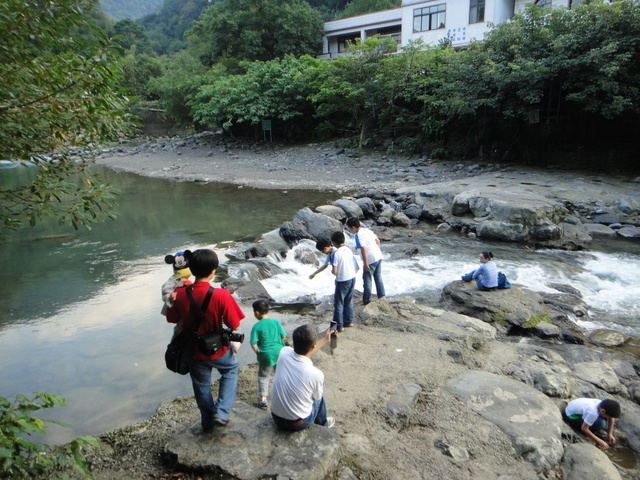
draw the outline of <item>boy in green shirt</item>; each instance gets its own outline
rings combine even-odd
[[[280,322],[267,316],[269,311],[269,305],[267,301],[263,300],[257,300],[253,304],[254,315],[258,321],[252,328],[250,336],[250,342],[251,346],[256,353],[259,365],[258,378],[258,386],[259,406],[265,409],[268,405],[267,401],[270,378],[276,364],[281,348],[285,345],[286,333]]]

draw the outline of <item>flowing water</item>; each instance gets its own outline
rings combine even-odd
[[[212,247],[217,250],[222,260],[221,273],[239,274],[242,264],[226,260],[224,252],[232,252],[236,243],[249,241],[291,219],[299,208],[320,205],[338,197],[335,192],[266,191],[218,184],[178,183],[103,170],[102,175],[121,190],[118,221],[95,226],[92,231],[71,232],[48,225],[22,231],[2,245],[0,277],[0,396],[45,391],[65,396],[69,406],[55,409],[46,416],[70,423],[72,428],[51,427],[45,441],[59,443],[81,434],[95,435],[151,415],[162,400],[192,393],[189,379],[172,373],[164,368],[163,353],[173,328],[160,316],[160,286],[171,273],[171,267],[163,263],[164,255],[186,248]],[[609,242],[590,252],[531,251],[503,243],[487,243],[455,234],[442,234],[428,228],[426,236],[383,245],[383,277],[388,295],[409,293],[426,302],[436,303],[443,286],[477,266],[478,251],[491,250],[498,265],[511,281],[538,291],[551,291],[549,283],[565,283],[579,289],[594,313],[589,317],[574,320],[587,329],[607,327],[640,336],[640,249],[637,242]],[[333,293],[333,278],[328,270],[309,281],[308,277],[316,267],[302,264],[289,255],[284,259],[273,259],[286,272],[262,282],[275,301],[288,304],[311,294],[319,298]],[[20,169],[0,169],[0,181],[9,184],[29,175]],[[242,364],[256,360],[248,344],[242,346],[239,356]],[[241,330],[248,334],[253,323],[249,305],[242,305],[247,316]],[[404,253],[410,241],[419,253],[409,257]],[[314,250],[312,242],[303,242],[294,248]]]

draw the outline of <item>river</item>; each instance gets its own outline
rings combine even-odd
[[[220,272],[234,272],[238,266],[224,256],[240,242],[250,242],[290,219],[300,207],[321,205],[338,197],[335,192],[259,190],[221,184],[179,183],[102,170],[100,174],[120,190],[118,220],[97,225],[90,231],[61,229],[52,222],[18,232],[2,245],[0,279],[0,396],[46,391],[66,397],[68,406],[54,409],[45,416],[72,424],[69,428],[52,426],[44,440],[49,443],[62,443],[77,435],[95,435],[149,416],[163,400],[192,393],[189,379],[169,372],[163,365],[163,352],[172,330],[160,314],[160,287],[172,271],[163,261],[164,255],[186,248],[214,247],[223,261]],[[550,291],[549,283],[567,283],[579,289],[594,312],[589,318],[575,318],[584,329],[613,328],[638,336],[640,332],[640,251],[637,242],[608,242],[589,252],[534,251],[503,243],[487,243],[456,234],[441,234],[429,228],[425,237],[412,239],[419,253],[410,257],[405,254],[406,244],[384,243],[384,280],[388,295],[409,293],[428,303],[436,303],[444,285],[477,266],[478,251],[492,250],[499,267],[512,281],[537,291]],[[333,294],[333,278],[327,270],[313,280],[307,279],[314,267],[296,262],[292,254],[283,260],[273,259],[287,272],[262,282],[275,300],[285,304],[310,293],[320,297]],[[19,181],[26,173],[19,169],[1,169],[0,179],[3,183]],[[248,345],[243,345],[238,358],[244,364],[256,359]],[[249,305],[241,306],[247,315],[241,330],[248,334],[253,323]],[[287,322],[289,318],[282,310],[278,316]],[[295,248],[313,248],[309,243]]]

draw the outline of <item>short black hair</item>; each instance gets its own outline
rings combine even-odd
[[[486,251],[481,252],[482,256],[488,260],[492,260],[490,259],[494,257],[495,256],[491,253],[493,252]]]
[[[347,220],[346,225],[349,227],[360,228],[361,226],[361,224],[358,218],[352,217]]]
[[[252,305],[253,311],[263,315],[269,312],[269,304],[266,300],[262,299],[260,299],[255,301]]]
[[[341,231],[337,231],[332,234],[331,239],[333,243],[340,245],[345,243],[345,236],[343,232]]]
[[[295,353],[302,355],[306,355],[313,347],[317,341],[317,333],[310,325],[303,325],[296,328],[292,333],[293,346]]]
[[[613,418],[619,418],[621,414],[621,409],[620,404],[616,400],[610,399],[604,399],[599,405],[599,407],[604,409],[607,414],[608,415]]]
[[[322,252],[326,247],[330,247],[332,242],[328,239],[324,238],[320,238],[316,243],[316,249]]]
[[[198,249],[192,253],[188,259],[191,272],[197,278],[201,278],[208,277],[212,272],[218,268],[219,262],[217,255],[212,249]],[[185,258],[187,258],[186,251],[185,253]]]

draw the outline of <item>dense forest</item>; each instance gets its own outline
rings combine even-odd
[[[154,13],[159,6],[163,4],[163,0],[100,0],[100,9],[116,20],[127,18],[136,19],[146,15]]]
[[[453,157],[478,157],[493,161],[602,161],[634,166],[637,140],[632,132],[639,127],[640,99],[640,5],[629,0],[609,4],[597,1],[569,8],[540,8],[532,4],[509,22],[495,26],[485,40],[457,50],[446,44],[432,45],[413,44],[392,55],[397,46],[380,37],[350,46],[352,54],[333,61],[315,59],[321,51],[322,25],[326,19],[399,6],[400,0],[354,0],[348,4],[338,0],[260,0],[166,0],[160,11],[134,22],[125,19],[112,27],[123,47],[124,87],[139,100],[160,102],[171,120],[195,128],[222,128],[231,134],[260,138],[261,119],[271,119],[277,139],[327,139],[339,136],[354,147],[390,147],[404,152]]]

